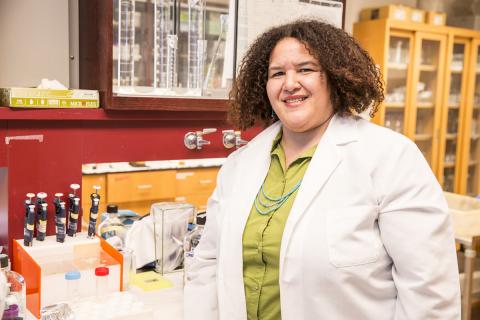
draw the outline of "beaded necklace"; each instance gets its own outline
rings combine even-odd
[[[254,202],[255,208],[258,213],[262,215],[267,215],[281,207],[288,199],[301,185],[302,179],[300,179],[294,187],[290,191],[283,195],[279,197],[274,197],[267,195],[264,189],[264,185],[263,183],[259,192],[258,192]],[[261,200],[261,194],[267,200],[268,200],[272,203],[267,203]],[[259,208],[258,204],[268,209],[265,211]]]

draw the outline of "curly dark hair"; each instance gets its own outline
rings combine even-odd
[[[381,73],[370,56],[349,34],[327,23],[309,19],[301,19],[287,24],[272,28],[259,36],[248,49],[239,67],[239,71],[229,95],[229,109],[228,118],[231,123],[243,130],[252,126],[259,120],[267,125],[273,122],[271,106],[266,91],[270,54],[279,41],[288,37],[295,38],[305,45],[310,54],[317,59],[327,77],[332,105],[335,113],[342,115],[362,112],[371,107],[369,116],[373,117],[384,97],[384,90]]]

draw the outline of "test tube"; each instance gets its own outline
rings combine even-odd
[[[118,45],[119,47],[117,60],[118,66],[118,72],[117,77],[119,86],[118,91],[130,91],[134,85],[134,55],[133,55],[135,40],[135,27],[134,23],[135,5],[135,0],[119,0],[118,21],[119,21],[118,36]]]

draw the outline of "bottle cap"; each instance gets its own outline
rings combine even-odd
[[[111,204],[107,205],[107,213],[118,213],[118,206],[116,205]]]
[[[109,275],[109,268],[107,267],[97,267],[95,270],[95,275],[98,276],[105,276]]]
[[[79,271],[70,271],[65,273],[65,280],[77,280],[81,278],[81,275]]]
[[[8,257],[6,254],[0,254],[0,268],[4,268],[8,267],[9,264]]]
[[[12,304],[5,310],[4,311],[2,319],[15,319],[17,316],[18,318],[19,310],[19,306],[16,304]]]
[[[197,214],[196,219],[196,224],[199,225],[205,225],[206,221],[206,212],[201,212]]]

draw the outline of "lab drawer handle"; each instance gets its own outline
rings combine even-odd
[[[141,184],[143,185],[139,185],[138,184],[137,189],[145,190],[146,189],[151,189],[153,187],[152,184]]]

